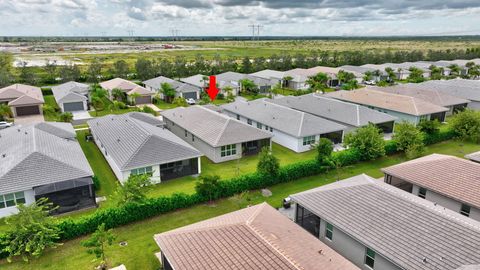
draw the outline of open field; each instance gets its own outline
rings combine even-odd
[[[335,39],[329,38],[314,40],[275,40],[253,41],[176,41],[172,44],[180,47],[176,49],[159,49],[161,44],[173,43],[170,41],[147,42],[143,41],[118,43],[114,42],[107,43],[103,42],[89,46],[83,46],[81,42],[73,43],[35,43],[36,47],[41,47],[45,52],[18,50],[11,49],[17,60],[24,60],[28,62],[34,62],[41,65],[48,59],[55,59],[59,64],[70,61],[82,64],[87,64],[96,58],[100,58],[103,64],[107,66],[120,59],[131,64],[139,58],[156,59],[172,59],[178,56],[184,57],[188,60],[193,60],[198,53],[209,60],[218,55],[225,59],[230,58],[240,59],[246,56],[251,57],[268,57],[274,54],[285,54],[308,53],[314,51],[369,51],[388,50],[392,52],[399,51],[409,51],[416,50],[424,52],[431,50],[449,50],[480,47],[480,38],[460,38],[427,39],[391,39],[387,38],[357,39]],[[73,50],[59,50],[66,46],[72,46]],[[4,43],[4,46],[16,46],[16,43]]]
[[[162,215],[153,218],[114,229],[117,238],[114,244],[106,249],[108,258],[111,265],[125,264],[128,269],[137,269],[154,270],[161,267],[154,253],[159,251],[153,239],[154,234],[159,233],[243,208],[248,205],[255,204],[265,201],[275,207],[279,207],[282,199],[290,194],[320,186],[338,180],[335,172],[331,171],[330,173],[304,178],[299,180],[270,187],[273,195],[268,198],[262,197],[260,191],[252,191],[226,199],[218,201],[213,205],[204,204]],[[74,265],[77,270],[92,269],[95,264],[92,260],[93,256],[87,253],[79,242],[85,238],[79,238],[65,243],[57,249],[48,251],[40,258],[32,261],[28,264],[23,262],[8,263],[4,260],[0,262],[0,268],[8,270],[33,269],[54,270],[67,269]],[[362,173],[378,178],[382,176],[381,168],[405,161],[404,154],[397,154],[369,162],[360,163],[340,169],[339,174],[340,179],[350,177]],[[462,157],[467,153],[480,150],[480,145],[455,141],[450,141],[428,146],[425,154],[437,153],[448,154]],[[122,247],[117,244],[121,241],[127,241],[129,245]]]

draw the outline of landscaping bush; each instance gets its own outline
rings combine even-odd
[[[150,114],[154,116],[157,116],[157,112],[155,112],[155,110],[150,107],[146,106],[144,106],[142,110],[142,112]]]
[[[97,176],[95,174],[92,178],[92,179],[94,186],[95,191],[99,190],[100,188],[101,183],[100,182]]]

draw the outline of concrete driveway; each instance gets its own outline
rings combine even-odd
[[[15,117],[14,120],[15,125],[24,125],[34,123],[44,122],[44,116],[42,115],[33,115],[29,116],[25,116]]]

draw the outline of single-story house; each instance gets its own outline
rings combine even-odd
[[[232,88],[232,95],[236,96],[241,90],[241,80],[246,79],[248,79],[246,74],[235,72],[228,71],[220,74],[216,75],[216,81],[221,92],[222,93],[226,95],[227,94],[224,90],[225,87],[229,87]]]
[[[394,86],[386,87],[369,87],[372,89],[379,91],[418,98],[433,104],[435,104],[449,109],[446,115],[451,115],[460,111],[462,111],[468,106],[469,100],[451,95],[438,91],[434,89],[418,89],[414,83],[410,83],[406,84],[399,84]]]
[[[114,89],[118,89],[125,94],[125,100],[132,103],[139,104],[150,104],[152,101],[152,97],[155,93],[130,81],[120,78],[115,78],[108,81],[101,82],[100,85],[103,89],[107,90],[111,99],[113,100],[113,96],[112,94]],[[140,95],[133,100],[131,97],[133,93]]]
[[[368,88],[349,91],[342,90],[325,94],[325,96],[352,103],[357,104],[397,117],[398,121],[407,121],[416,125],[422,120],[437,120],[440,122],[444,122],[448,109],[431,103],[418,98],[379,91]]]
[[[393,116],[356,104],[346,102],[330,98],[315,93],[298,96],[287,96],[280,98],[267,101],[320,117],[333,121],[346,126],[346,133],[356,130],[357,128],[365,126],[372,122],[374,124],[386,134],[394,133],[394,123],[397,118]]]
[[[474,110],[480,110],[480,80],[454,79],[451,80],[432,80],[417,84],[411,84],[412,88],[423,90],[431,90],[469,100],[471,101],[467,107]]]
[[[459,157],[437,154],[433,154],[381,169],[385,173],[384,180],[387,184],[390,184],[427,200],[434,202],[451,210],[480,221],[480,164]]]
[[[88,102],[89,92],[90,86],[86,84],[71,81],[60,85],[52,87],[52,92],[57,103],[62,112],[84,111],[88,111]]]
[[[160,76],[143,82],[146,89],[154,93],[159,93],[160,98],[164,99],[163,93],[161,91],[161,86],[163,83],[167,83],[175,89],[176,93],[175,97],[182,97],[186,99],[192,98],[196,100],[200,99],[201,88],[197,87],[193,85],[177,81],[163,76]]]
[[[260,93],[269,93],[271,89],[275,86],[270,79],[267,79],[250,75],[251,74],[247,74],[245,78],[251,81],[256,85],[259,90]]]
[[[327,75],[330,79],[328,80],[327,85],[330,87],[334,87],[339,86],[340,82],[337,77],[338,73],[341,69],[340,68],[332,67],[321,66],[318,66],[307,69],[310,74],[315,75],[319,73],[323,73]]]
[[[206,270],[215,269],[219,270],[236,269],[282,269],[287,270],[304,269],[341,270],[359,269],[332,249],[314,237],[266,203],[256,205],[170,231],[155,235],[154,239],[160,248],[160,252],[156,254],[165,270],[183,269],[196,270]]]
[[[31,204],[44,196],[58,208],[54,213],[62,213],[89,207],[96,207],[95,196],[92,178],[93,173],[85,156],[76,138],[76,133],[70,123],[44,122],[0,130],[0,217],[4,217],[18,212],[16,205],[21,204]]]
[[[249,74],[250,76],[264,79],[269,80],[269,85],[273,86],[277,84],[279,84],[283,85],[284,81],[285,73],[286,72],[267,69],[253,73]]]
[[[203,89],[207,88],[209,84],[209,76],[208,76],[202,74],[198,74],[188,77],[179,79],[181,82],[189,84],[199,88],[202,92],[203,90]]]
[[[258,99],[253,101],[238,101],[231,103],[222,105],[225,114],[259,129],[264,129],[271,132],[273,136],[272,140],[277,143],[296,152],[302,152],[310,150],[315,143],[318,142],[321,137],[330,139],[335,144],[342,144],[345,126],[323,118],[287,107],[268,102],[263,99]]]
[[[343,65],[345,66],[340,66],[339,69],[344,71],[347,72],[354,74],[355,78],[355,81],[356,79],[358,83],[363,83],[364,81],[364,79],[365,73],[369,72],[373,73],[375,70],[375,69],[359,66],[347,65]]]
[[[361,269],[401,270],[405,269],[448,270],[460,269],[465,265],[480,265],[480,222],[464,216],[431,202],[363,174],[290,196],[296,204],[295,219],[297,223]]]
[[[21,84],[15,84],[0,89],[0,104],[5,103],[11,108],[13,116],[16,117],[34,115],[42,115],[42,107],[44,103],[44,100],[41,89],[37,87]]]
[[[305,82],[310,78],[308,77],[313,76],[317,74],[315,72],[308,69],[298,68],[294,68],[296,69],[289,70],[285,72],[284,77],[284,78],[288,77],[292,78],[290,80],[286,81],[285,82],[285,87],[295,90],[301,90],[308,89],[309,85]]]
[[[122,184],[127,181],[130,175],[145,174],[149,174],[152,181],[156,183],[190,175],[198,175],[201,171],[201,153],[165,128],[163,122],[149,114],[134,112],[120,115],[109,115],[102,117],[93,119],[88,121],[93,138],[96,144],[106,159],[117,178]]]
[[[272,136],[269,132],[257,129],[225,115],[201,106],[182,107],[163,111],[162,115],[167,128],[172,132],[200,151],[212,161],[216,163],[221,162],[238,159],[245,155],[257,154],[263,147],[271,147],[270,140]]]

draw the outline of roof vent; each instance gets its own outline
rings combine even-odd
[[[423,263],[427,263],[427,258],[425,257],[423,257],[422,260]]]
[[[437,206],[437,202],[434,202],[434,206]]]
[[[121,141],[119,137],[117,140],[117,142],[120,142]]]
[[[6,154],[2,154],[2,158],[5,158],[6,156]]]
[[[321,249],[317,252],[321,255],[323,255],[323,250]]]

